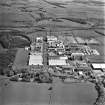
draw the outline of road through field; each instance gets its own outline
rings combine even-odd
[[[80,83],[64,84],[59,81],[60,80],[55,80],[53,84],[53,86],[52,90],[49,89],[50,85],[51,84],[42,84],[32,83],[14,82],[10,82],[8,85],[4,86],[2,84],[1,88],[0,97],[1,98],[0,105],[93,105],[93,104],[95,101],[97,96],[97,92],[96,92],[93,84],[87,83]]]

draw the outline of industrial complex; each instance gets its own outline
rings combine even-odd
[[[59,77],[64,82],[68,77],[70,80],[81,81],[90,80],[91,82],[95,78],[104,76],[105,72],[105,64],[104,62],[100,63],[95,62],[91,62],[89,58],[87,57],[94,56],[99,56],[100,54],[97,49],[94,49],[87,45],[83,44],[78,44],[78,42],[75,37],[71,36],[73,35],[70,36],[71,40],[69,42],[65,41],[64,40],[64,39],[55,35],[51,35],[51,34],[47,32],[47,35],[39,36],[32,38],[32,42],[31,42],[30,46],[26,46],[24,49],[27,53],[28,51],[27,60],[27,65],[20,67],[20,71],[21,70],[25,69],[26,74],[31,75],[29,76],[22,76],[25,74],[21,74],[20,78],[24,77],[27,80],[26,78],[28,78],[28,81],[37,81],[36,76],[37,72],[39,75],[38,77],[40,81],[44,82],[48,82],[50,78],[50,80],[52,80],[51,78],[52,76]],[[15,75],[11,76],[11,80],[14,80],[14,76]],[[40,75],[41,71],[43,73]],[[44,73],[47,73],[47,75],[45,74],[44,76]],[[14,64],[13,66],[15,66]],[[16,71],[15,69],[14,71]],[[16,70],[16,67],[15,68]]]

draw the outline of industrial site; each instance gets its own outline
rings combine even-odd
[[[25,0],[5,0],[0,2],[0,7],[3,11],[0,11],[0,70],[0,105],[105,105],[105,37],[104,10],[104,6],[105,2],[97,0],[59,0]]]

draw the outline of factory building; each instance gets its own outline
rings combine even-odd
[[[91,65],[93,69],[100,69],[104,71],[105,69],[105,63],[92,63]]]
[[[67,65],[66,60],[64,59],[50,59],[49,61],[49,65]]]
[[[55,36],[47,36],[47,40],[50,41],[57,41],[57,37]]]
[[[67,65],[67,62],[66,62],[68,58],[66,57],[68,56],[62,56],[56,57],[58,56],[53,56],[51,57],[50,55],[49,60],[49,65]]]
[[[29,65],[43,65],[42,62],[43,64],[43,59],[41,54],[33,54],[29,56]]]
[[[78,60],[82,61],[84,57],[84,53],[78,52],[74,52],[76,53],[71,53],[71,59],[74,60]]]

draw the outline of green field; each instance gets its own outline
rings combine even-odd
[[[17,50],[18,49],[11,49],[9,50],[1,51],[0,54],[0,74],[4,75],[6,71],[10,70],[9,69],[9,65],[14,62],[15,57]]]

